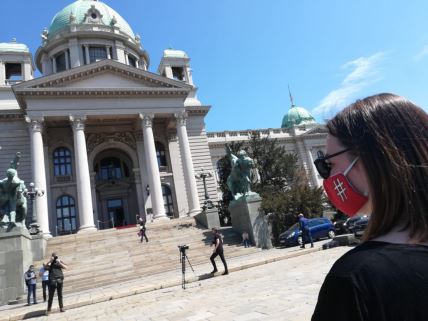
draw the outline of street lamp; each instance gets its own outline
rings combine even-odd
[[[42,197],[45,193],[45,191],[41,189],[39,189],[35,187],[33,182],[32,181],[29,185],[29,189],[26,189],[23,194],[29,201],[29,207],[31,210],[31,222],[29,226],[29,229],[30,235],[37,235],[40,231],[40,226],[37,222],[36,213],[34,212],[33,205],[34,200],[38,197]]]
[[[203,209],[204,210],[208,209],[212,209],[215,206],[212,200],[209,199],[209,196],[207,191],[206,180],[207,177],[212,177],[212,173],[210,172],[204,172],[204,170],[202,167],[201,170],[199,174],[195,175],[197,179],[202,179],[203,181],[204,190],[205,198]]]

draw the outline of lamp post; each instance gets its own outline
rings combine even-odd
[[[209,196],[207,191],[206,182],[206,178],[208,177],[212,177],[212,173],[210,172],[205,172],[203,168],[201,168],[200,173],[195,175],[196,178],[201,179],[203,180],[204,192],[205,199],[204,203],[203,210],[210,209],[214,207],[213,201],[209,199]]]
[[[34,200],[38,197],[42,197],[45,193],[45,191],[37,188],[35,187],[33,182],[32,181],[29,185],[29,189],[26,189],[23,194],[29,201],[29,208],[31,208],[31,222],[29,225],[29,229],[30,235],[37,235],[40,231],[40,226],[37,222],[37,219],[36,214],[33,209],[33,204]]]

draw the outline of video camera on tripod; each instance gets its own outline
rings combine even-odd
[[[184,244],[182,245],[178,245],[178,246],[180,253],[185,253],[185,251],[189,249],[189,246]]]
[[[182,245],[178,245],[178,247],[180,254],[180,262],[182,265],[182,288],[185,289],[185,285],[186,283],[185,279],[186,263],[186,258],[192,271],[194,272],[194,270],[191,264],[189,259],[186,254],[186,250],[190,249],[189,248],[189,246],[184,244]]]

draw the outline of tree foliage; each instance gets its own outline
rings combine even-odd
[[[272,226],[272,234],[274,241],[278,241],[279,234],[296,222],[297,213],[303,213],[307,217],[318,217],[322,215],[322,204],[325,200],[323,195],[322,188],[314,188],[309,186],[304,170],[298,166],[298,158],[296,154],[292,154],[286,151],[284,147],[280,145],[276,139],[270,139],[267,137],[261,138],[259,133],[253,133],[250,140],[244,144],[243,142],[235,142],[230,144],[231,151],[234,155],[241,149],[246,150],[247,154],[254,160],[258,175],[257,176],[258,180],[254,179],[252,185],[252,190],[260,194],[262,201],[261,209],[264,214],[268,216]],[[230,215],[228,210],[228,206],[233,197],[228,189],[226,182],[231,170],[230,159],[226,156],[219,160],[218,165],[220,188],[223,194],[220,210],[220,218],[223,224],[230,224]]]

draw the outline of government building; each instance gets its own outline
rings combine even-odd
[[[45,194],[35,200],[33,208],[43,234],[47,237],[123,226],[136,223],[136,214],[145,215],[151,220],[166,220],[200,213],[206,197],[218,200],[216,166],[219,159],[225,155],[225,143],[238,140],[245,141],[254,130],[279,141],[290,153],[296,153],[311,185],[320,187],[321,181],[312,163],[318,149],[323,149],[326,132],[325,126],[317,123],[305,109],[292,105],[284,117],[281,128],[232,131],[206,133],[205,118],[211,107],[198,100],[190,66],[190,59],[183,50],[165,49],[156,73],[149,71],[150,58],[138,36],[120,14],[101,1],[79,0],[70,4],[55,15],[49,28],[42,31],[40,48],[33,55],[27,46],[15,41],[0,43],[0,170],[3,175],[17,152],[21,152],[18,174],[26,183],[33,182],[38,189],[44,190]],[[34,78],[36,68],[40,71],[41,77]]]

